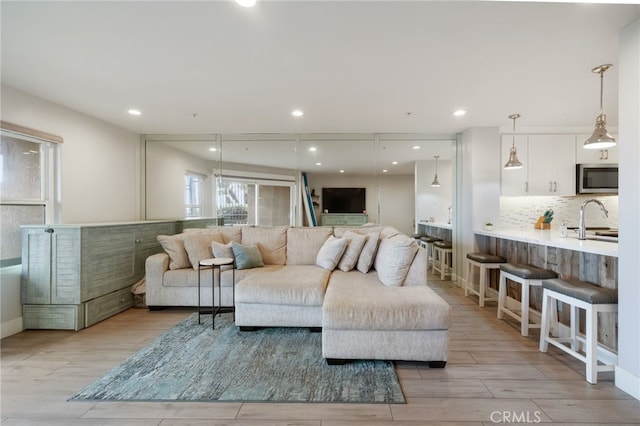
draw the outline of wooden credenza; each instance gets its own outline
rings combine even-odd
[[[368,214],[353,214],[331,213],[326,213],[321,215],[321,226],[360,226],[366,224],[368,220]]]
[[[160,222],[140,222],[116,224],[64,225],[38,225],[22,227],[22,269],[21,286],[23,310],[23,328],[28,329],[70,329],[77,330],[92,325],[134,305],[130,287],[144,276],[144,263],[147,257],[162,250],[156,238],[159,234],[172,235],[176,232],[177,221]]]

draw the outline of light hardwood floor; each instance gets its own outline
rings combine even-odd
[[[80,332],[32,330],[1,340],[1,425],[172,425],[221,425],[380,426],[408,426],[430,424],[455,425],[485,425],[515,421],[534,423],[579,424],[640,424],[640,402],[614,387],[612,373],[600,374],[598,385],[590,385],[584,379],[584,365],[553,348],[545,355],[538,351],[537,333],[525,338],[520,336],[518,325],[496,319],[495,303],[481,309],[455,285],[432,278],[430,283],[453,307],[449,361],[445,369],[430,369],[420,363],[400,362],[396,367],[408,404],[366,404],[196,403],[66,402],[69,397],[190,314],[188,310],[170,310],[150,312],[144,309],[132,309]]]

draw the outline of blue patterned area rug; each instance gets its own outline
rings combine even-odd
[[[216,329],[212,330],[210,317],[199,326],[195,313],[168,331],[146,347],[73,396],[70,400],[135,401],[211,401],[385,403],[406,403],[392,361],[356,361],[341,365],[328,366],[321,353],[321,333],[313,333],[304,328],[267,328],[252,332],[240,332],[232,322],[229,314],[216,318]]]

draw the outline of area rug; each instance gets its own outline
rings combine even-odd
[[[342,365],[327,365],[321,353],[321,334],[304,328],[267,328],[249,332],[240,332],[228,314],[216,318],[216,329],[212,330],[210,317],[200,325],[196,313],[175,326],[146,347],[73,396],[70,400],[137,401],[233,401],[383,403],[405,403],[404,397],[392,362],[383,361],[355,361]]]

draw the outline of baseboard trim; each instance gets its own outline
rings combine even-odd
[[[23,321],[22,317],[21,317],[8,321],[0,323],[0,338],[4,338],[21,332],[23,331]]]
[[[640,400],[640,377],[636,376],[617,365],[615,367],[615,386],[633,397],[638,400]]]

